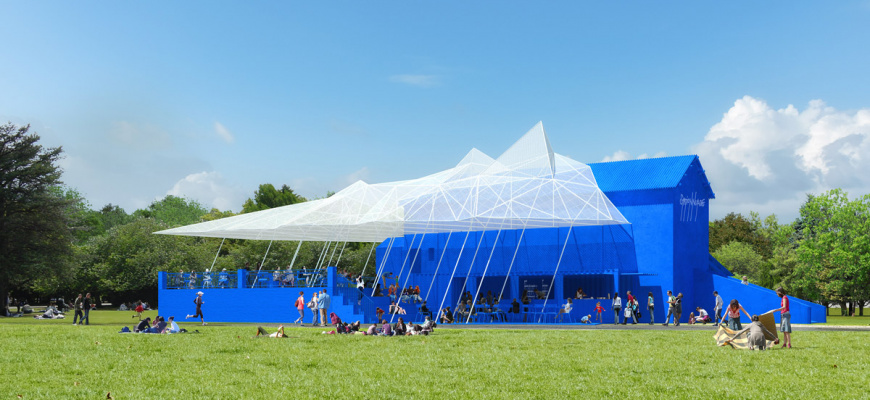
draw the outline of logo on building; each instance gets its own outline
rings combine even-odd
[[[681,214],[680,219],[681,222],[696,222],[699,214],[699,209],[706,205],[706,199],[698,198],[696,192],[693,192],[691,197],[684,197],[682,193],[680,195]]]

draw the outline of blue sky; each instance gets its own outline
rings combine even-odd
[[[555,151],[583,162],[667,155],[699,154],[718,198],[710,203],[712,217],[752,210],[793,218],[805,193],[843,186],[853,195],[870,193],[870,80],[870,20],[870,2],[564,2],[538,4],[514,2],[198,2],[167,3],[107,2],[1,2],[5,22],[0,25],[0,120],[31,125],[46,145],[65,147],[64,182],[85,194],[95,208],[113,202],[130,212],[170,193],[195,198],[207,206],[237,211],[260,183],[288,184],[306,197],[317,197],[360,179],[378,182],[412,178],[451,167],[473,146],[496,157],[538,121],[543,121]]]

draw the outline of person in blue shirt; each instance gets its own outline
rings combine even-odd
[[[323,289],[318,299],[318,307],[320,314],[320,318],[321,326],[327,326],[327,321],[328,309],[331,304],[331,298],[327,293],[325,289]]]

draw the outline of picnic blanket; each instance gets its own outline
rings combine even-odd
[[[748,334],[745,334],[735,339],[734,336],[738,333],[721,324],[713,337],[716,341],[718,346],[730,346],[736,349],[749,349],[749,345]],[[764,334],[767,341],[767,347],[771,348],[778,339],[778,335],[773,314],[769,312],[759,316],[759,321],[772,335]]]

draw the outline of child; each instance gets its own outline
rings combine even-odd
[[[594,310],[597,314],[597,319],[598,323],[602,323],[602,313],[604,310],[600,303],[601,302],[597,302]]]
[[[588,316],[583,316],[580,321],[581,323],[586,324],[591,324],[591,314],[586,315]]]
[[[138,318],[141,322],[141,315],[144,310],[143,304],[141,300],[137,302],[137,307],[136,305],[135,311],[137,314],[138,315],[134,315],[130,318]]]

